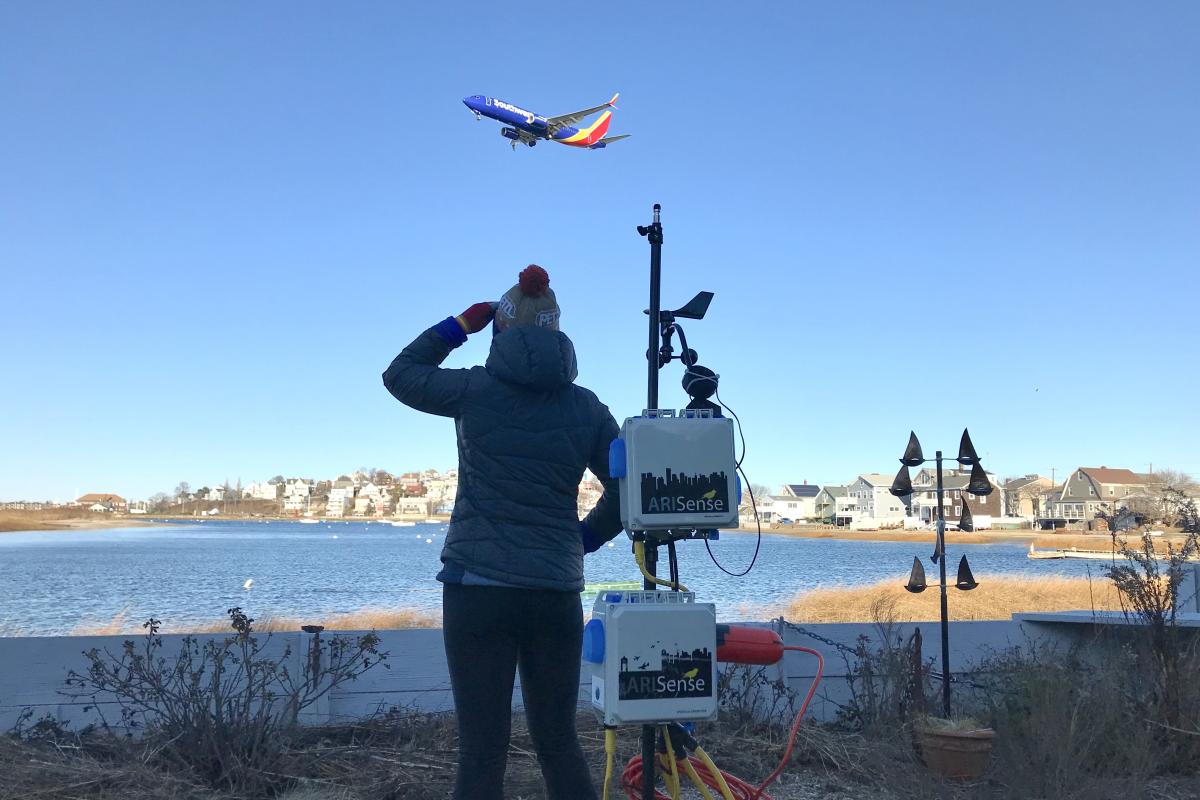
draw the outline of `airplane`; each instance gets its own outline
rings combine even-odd
[[[565,115],[550,117],[542,116],[495,98],[481,95],[474,95],[464,98],[463,102],[475,115],[477,121],[486,116],[505,124],[499,133],[511,141],[514,152],[519,142],[533,148],[539,140],[555,141],[569,146],[600,150],[613,142],[628,138],[628,134],[604,138],[610,125],[613,107],[619,95],[615,93],[611,100],[602,105]],[[578,123],[587,117],[599,111],[605,112],[591,125],[583,128],[577,127]]]

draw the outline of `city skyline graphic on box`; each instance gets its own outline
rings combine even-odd
[[[713,653],[706,647],[690,650],[681,649],[673,653],[664,648],[657,651],[652,650],[646,658],[622,656],[619,662],[618,685],[618,696],[620,700],[631,700],[708,697],[713,693],[712,679]]]
[[[667,467],[661,476],[646,472],[641,474],[641,510],[643,514],[705,512],[715,513],[727,512],[730,508],[727,474],[723,471],[710,473],[706,475],[690,475]]]

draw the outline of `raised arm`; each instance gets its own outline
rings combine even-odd
[[[470,380],[470,369],[443,369],[439,366],[453,349],[465,342],[468,334],[484,328],[494,312],[494,305],[490,303],[478,303],[457,317],[450,317],[423,332],[400,353],[383,373],[383,384],[397,400],[419,411],[444,416],[454,417],[458,414]]]
[[[599,403],[599,422],[588,467],[601,483],[603,490],[602,496],[581,524],[581,535],[585,552],[593,552],[619,534],[623,528],[620,517],[619,481],[611,476],[609,465],[609,449],[611,442],[619,436],[620,430],[608,408]]]

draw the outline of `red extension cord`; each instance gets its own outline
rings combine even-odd
[[[824,665],[823,657],[817,650],[796,646],[784,646],[783,650],[799,651],[813,655],[818,660],[817,672],[791,727],[786,748],[777,767],[761,784],[756,787],[722,770],[721,774],[727,785],[734,800],[772,800],[765,790],[783,771],[790,760],[797,734],[804,715],[822,678]],[[642,756],[638,755],[630,759],[621,775],[621,786],[630,800],[640,800],[643,776]],[[705,785],[713,789],[720,789],[716,780],[702,760],[690,755],[688,759]],[[655,800],[671,800],[670,796],[656,789]],[[677,752],[682,752],[679,745],[675,745]],[[679,773],[683,776],[684,770],[680,766]],[[661,756],[665,764],[667,757]]]

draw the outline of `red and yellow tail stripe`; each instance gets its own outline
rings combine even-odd
[[[559,141],[564,144],[579,146],[589,146],[605,137],[611,123],[612,111],[604,111],[593,125],[580,130],[575,134]]]

